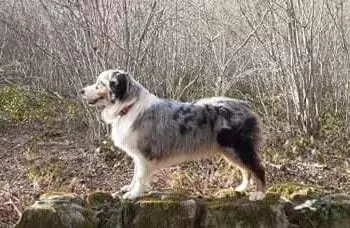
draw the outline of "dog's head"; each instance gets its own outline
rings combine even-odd
[[[83,97],[89,104],[93,106],[97,106],[101,107],[106,106],[113,104],[118,101],[122,102],[127,100],[132,91],[132,80],[130,76],[125,72],[118,70],[108,70],[103,72],[99,75],[95,84],[87,86],[80,91]]]

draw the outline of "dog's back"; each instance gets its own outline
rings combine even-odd
[[[138,140],[137,144],[146,157],[150,159],[159,159],[172,153],[188,153],[198,151],[198,148],[212,147],[223,142],[222,132],[230,131],[235,137],[244,137],[248,139],[254,139],[254,148],[258,141],[260,133],[259,129],[258,120],[246,102],[239,100],[227,98],[200,99],[197,102],[185,103],[164,99],[148,108],[138,116],[133,125],[133,130],[138,131]],[[230,141],[235,140],[231,137]]]

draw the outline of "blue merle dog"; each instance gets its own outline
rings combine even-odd
[[[238,192],[246,191],[251,181],[256,183],[257,190],[251,193],[249,197],[252,200],[262,200],[265,196],[265,170],[261,163],[258,153],[262,136],[259,119],[247,102],[226,97],[214,97],[201,99],[194,102],[182,102],[160,98],[151,93],[127,73],[120,70],[106,70],[99,75],[95,84],[85,87],[81,92],[85,100],[91,105],[103,108],[102,119],[112,127],[111,136],[115,146],[126,152],[134,160],[134,175],[130,184],[120,190],[127,193],[123,194],[123,199],[134,199],[142,195],[152,175],[156,170],[191,160],[197,160],[210,157],[216,154],[220,154],[240,169],[242,176],[242,183],[234,189]]]

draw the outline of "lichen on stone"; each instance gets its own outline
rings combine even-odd
[[[97,208],[106,203],[110,203],[114,201],[114,199],[111,194],[103,192],[95,192],[91,194],[87,197],[87,202],[89,206],[93,208],[97,207]]]
[[[161,193],[151,194],[133,201],[127,200],[114,199],[109,193],[98,192],[90,194],[85,201],[75,194],[69,193],[60,193],[56,192],[43,194],[36,203],[25,210],[17,228],[48,227],[54,228],[59,227],[85,227],[89,228],[130,227],[150,228],[157,227],[173,228],[182,227],[186,228],[199,227],[207,228],[222,227],[237,228],[241,227],[254,228],[321,227],[337,227],[341,228],[350,227],[350,196],[345,194],[326,194],[300,201],[301,199],[296,201],[283,199],[277,190],[290,194],[303,190],[303,188],[289,185],[289,188],[275,187],[273,192],[268,192],[264,200],[252,202],[245,196],[233,198],[195,198],[188,196],[165,193],[165,199]]]
[[[327,190],[323,189],[324,188],[308,185],[301,184],[299,183],[287,182],[282,184],[271,186],[268,190],[269,193],[280,194],[282,198],[283,197],[290,200],[294,200],[298,201],[303,200],[307,198],[313,198],[319,196],[323,194],[328,193]]]
[[[94,217],[94,213],[92,211],[85,207],[86,203],[80,198],[76,195],[71,193],[61,193],[55,192],[53,193],[46,193],[41,196],[38,201],[37,201],[24,212],[20,221],[16,226],[16,228],[43,228],[50,227],[54,228],[58,227],[63,228],[68,228],[72,227],[79,228],[93,228],[97,227],[97,221]]]

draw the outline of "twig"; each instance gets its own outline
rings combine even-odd
[[[274,168],[281,169],[281,168],[283,165],[274,164],[270,162],[266,161],[265,160],[265,164]]]
[[[188,89],[196,82],[201,74],[200,74],[203,68],[204,68],[204,64],[203,64],[198,72],[198,73],[194,79],[185,86],[177,97],[177,98],[181,98],[186,91]]]
[[[9,191],[4,189],[0,189],[0,191],[12,198],[16,200],[18,202],[20,202],[20,200],[16,197]]]
[[[238,52],[247,44],[250,39],[257,31],[263,24],[265,20],[265,18],[270,11],[271,10],[267,10],[264,14],[260,22],[257,26],[257,27],[253,29],[253,30],[241,44],[234,52],[231,56],[229,60],[227,61],[225,65],[228,65]]]
[[[17,213],[20,218],[22,216],[22,212],[21,211],[16,205],[10,197],[9,200],[5,203],[3,204],[5,205],[9,205],[9,204],[13,206],[14,209]]]
[[[14,210],[16,211],[20,218],[22,216],[22,212],[21,211],[17,206],[12,199],[13,199],[17,202],[19,203],[22,202],[9,191],[4,189],[0,189],[1,192],[8,196],[9,200],[3,204],[5,205],[9,205],[9,204],[13,206]]]

